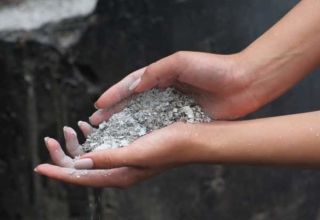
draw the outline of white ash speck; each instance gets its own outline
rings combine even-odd
[[[73,168],[66,168],[66,171],[68,175],[74,175],[76,172],[77,171]]]
[[[162,128],[178,121],[193,123],[203,123],[212,121],[210,117],[202,111],[201,107],[191,98],[172,88],[167,88],[166,90],[162,91],[158,89],[153,89],[143,93],[133,96],[128,102],[127,106],[120,112],[115,114],[107,121],[100,124],[98,129],[95,129],[82,146],[84,151],[88,152],[93,151],[123,147],[128,145],[138,138],[154,130]]]
[[[73,176],[77,178],[79,178],[83,176],[85,176],[90,172],[87,170],[77,170],[73,168],[68,168],[66,171],[68,175]]]

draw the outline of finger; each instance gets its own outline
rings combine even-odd
[[[128,166],[134,166],[136,161],[133,158],[133,156],[131,152],[130,147],[123,147],[125,148],[113,149],[104,150],[93,152],[91,152],[83,155],[80,159],[75,161],[75,168],[80,169],[107,169]]]
[[[82,155],[84,153],[79,143],[76,132],[70,127],[65,126],[64,128],[63,128],[66,145],[67,150],[71,156],[75,157],[78,156]]]
[[[100,109],[93,113],[89,118],[90,123],[97,126],[98,125],[102,122],[107,120],[114,114],[121,111],[127,104],[127,100],[124,100],[119,103],[118,103],[111,107],[106,109]]]
[[[134,167],[144,168],[152,166],[155,167],[155,166],[160,167],[161,163],[166,159],[158,159],[164,157],[163,154],[166,154],[166,145],[165,141],[169,141],[168,138],[163,139],[163,135],[157,135],[157,131],[154,132],[145,136],[141,137],[126,147],[114,149],[110,149],[91,152],[85,154],[81,156],[79,160],[75,161],[74,168],[81,169],[107,169],[127,166]]]
[[[79,120],[78,125],[84,136],[86,138],[92,133],[93,129],[93,128],[89,123],[82,121],[80,121]]]
[[[148,90],[157,86],[160,87],[166,87],[170,85],[178,78],[180,73],[182,72],[182,68],[184,68],[184,65],[182,63],[181,55],[178,54],[180,53],[176,53],[172,55],[171,55],[160,60],[148,66],[143,75],[139,84],[134,90],[136,92],[142,92]]]
[[[78,170],[71,168],[65,168],[48,164],[42,164],[35,168],[36,172],[42,175],[44,175],[57,180],[73,184],[85,186],[102,187],[113,187],[126,188],[136,183],[151,177],[161,172],[161,170],[141,169],[126,167],[119,168],[107,170]]]
[[[158,130],[139,138],[126,147],[115,149],[111,149],[91,152],[83,155],[74,164],[75,168],[80,169],[106,169],[126,166],[143,168],[154,167],[163,167],[168,165],[170,166],[176,164],[182,164],[186,161],[190,161],[184,158],[195,158],[193,148],[186,147],[187,142],[186,141],[191,129],[186,129],[185,123],[175,123],[165,128]]]
[[[73,167],[74,165],[74,161],[64,153],[59,142],[52,138],[46,137],[45,139],[45,143],[48,150],[51,158],[54,164],[55,164],[62,167]]]
[[[112,107],[112,106],[133,94],[133,90],[128,89],[137,81],[135,80],[137,80],[141,77],[144,72],[146,68],[145,67],[135,71],[127,76],[122,80],[116,84],[114,85],[100,96],[98,100],[96,101],[95,106],[99,109],[104,109]]]

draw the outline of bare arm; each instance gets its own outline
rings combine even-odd
[[[262,105],[278,97],[290,88],[317,67],[320,63],[320,1],[316,0],[303,0],[282,19],[241,53],[241,62],[244,67],[242,72],[248,77],[250,87],[253,92],[251,94],[255,96],[259,104]]]
[[[199,133],[203,134],[202,138],[198,138],[198,146],[208,149],[211,153],[202,155],[206,162],[239,164],[264,165],[270,165],[293,166],[311,168],[320,168],[320,111],[315,112],[284,116],[261,119],[235,122],[221,122],[217,124],[207,125],[199,125]]]
[[[207,124],[181,124],[169,127],[167,133],[155,133],[154,137],[151,135],[135,142],[132,146],[120,150],[111,152],[107,161],[105,156],[99,152],[89,153],[83,157],[93,159],[96,168],[125,166],[141,167],[154,167],[158,168],[189,163],[208,163],[231,164],[292,166],[311,168],[320,168],[320,111],[314,112],[268,118],[233,122],[224,121]]]
[[[244,50],[238,53],[229,55],[221,55],[206,53],[187,52],[183,51],[173,54],[132,73],[103,93],[97,101],[95,106],[100,109],[90,117],[91,124],[96,125],[114,113],[114,106],[122,100],[136,92],[142,92],[155,87],[175,86],[187,93],[193,94],[198,102],[217,119],[232,119],[241,117],[257,109],[281,95],[318,66],[320,62],[320,2],[316,0],[303,0],[283,18],[269,30]]]
[[[190,124],[178,123],[156,131],[137,140],[128,147],[89,153],[82,156],[82,159],[75,162],[74,167],[81,169],[88,169],[83,176],[83,171],[64,167],[45,164],[40,165],[36,168],[37,172],[55,179],[71,183],[83,185],[110,187],[127,187],[176,166],[193,163],[260,165],[287,166],[320,169],[320,111],[315,112],[269,118],[235,122],[217,122],[209,124]],[[59,143],[49,138],[47,145],[51,155],[57,165],[66,160]]]

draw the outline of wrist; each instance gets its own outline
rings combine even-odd
[[[229,135],[230,130],[227,125],[234,122],[217,121],[213,123],[197,124],[191,124],[187,125],[189,128],[189,135],[185,139],[185,145],[190,151],[192,156],[189,160],[190,163],[224,163],[226,158],[225,150],[229,144],[228,133]]]
[[[258,108],[272,101],[280,96],[293,86],[306,75],[300,72],[292,66],[292,63],[298,63],[299,57],[285,53],[281,53],[278,51],[265,51],[254,43],[238,54],[239,78],[245,82],[247,92],[255,101],[256,105]]]

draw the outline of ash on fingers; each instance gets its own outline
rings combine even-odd
[[[212,120],[191,97],[185,95],[173,88],[167,88],[166,90],[162,91],[158,89],[153,89],[143,93],[138,94],[132,97],[125,108],[120,112],[115,114],[107,121],[101,123],[98,129],[95,129],[82,146],[84,151],[88,152],[93,151],[123,147],[128,145],[140,137],[150,132],[164,127],[178,121],[193,123],[202,123],[211,122]]]

